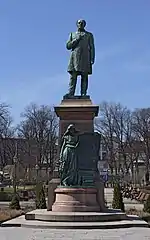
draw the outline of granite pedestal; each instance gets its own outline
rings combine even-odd
[[[47,210],[50,211],[52,210],[52,205],[54,204],[56,196],[55,191],[55,190],[60,183],[60,179],[58,178],[54,178],[49,182],[48,187],[48,197]]]
[[[52,211],[55,212],[99,212],[100,210],[100,206],[98,205],[97,198],[97,189],[95,188],[82,188],[78,187],[78,188],[73,187],[71,188],[67,188],[63,187],[63,188],[60,187],[55,190],[56,196],[55,202],[54,203],[52,207]]]
[[[94,118],[98,115],[99,107],[98,105],[94,105],[91,100],[90,97],[83,98],[77,97],[72,98],[74,99],[64,99],[62,100],[60,105],[55,107],[55,111],[57,115],[59,118],[59,136],[61,140],[61,138],[67,128],[69,124],[74,124],[75,128],[81,132],[93,132],[94,130]]]
[[[61,139],[69,124],[74,124],[75,128],[81,132],[94,132],[94,118],[98,115],[99,107],[98,105],[94,105],[91,100],[89,96],[84,97],[74,96],[73,98],[69,99],[64,99],[62,100],[60,105],[55,107],[55,111],[57,115],[59,118],[59,146],[61,143]],[[85,203],[85,207],[82,206],[81,208],[76,206],[76,209],[81,209],[79,210],[83,211],[83,209],[87,209],[87,211],[93,211],[94,209],[98,209],[102,211],[105,209],[104,196],[104,188],[103,184],[99,182],[96,186],[95,190],[89,190],[89,192],[92,191],[91,192],[95,191],[94,195],[93,193],[89,195],[87,193],[87,189],[80,191],[80,200],[87,199],[87,197],[93,198],[97,202],[97,206],[92,208],[88,208],[87,204],[88,202]],[[58,181],[53,178],[49,184],[48,197],[48,210],[52,210],[52,205],[54,202],[54,198],[55,194],[54,191],[59,184]],[[63,201],[62,197],[64,197],[64,192],[62,195],[62,192],[58,188],[56,194],[56,199],[58,199],[59,197],[59,205],[60,203],[60,199]],[[66,208],[71,210],[75,209],[75,207],[73,201],[71,201],[69,207],[67,204]],[[77,195],[73,189],[72,193],[70,191],[66,192],[66,197],[67,195],[69,199],[70,194],[73,194],[76,199]],[[58,208],[58,204],[55,203],[53,209],[56,209],[56,204]],[[65,211],[59,208],[59,211]],[[64,203],[63,206],[64,208]],[[72,203],[72,208],[71,206]]]

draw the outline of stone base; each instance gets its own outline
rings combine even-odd
[[[70,96],[66,94],[66,95],[63,96],[63,100],[70,99],[70,100],[74,100],[74,99],[78,100],[82,99],[83,100],[88,100],[86,99],[90,100],[90,96],[88,95],[84,96],[78,95]]]
[[[1,224],[1,227],[24,227],[29,228],[50,229],[113,229],[135,227],[144,227],[148,228],[148,223],[142,220],[137,216],[125,216],[125,219],[123,213],[119,215],[117,212],[112,214],[106,213],[107,214],[101,213],[67,213],[58,214],[60,213],[49,212],[45,209],[46,210],[37,210],[30,212],[26,214],[26,218],[30,219],[31,220],[26,220],[24,216],[21,216],[11,220],[5,222]],[[58,221],[62,217],[67,220],[68,219],[72,220],[71,219],[75,218],[76,220],[77,218],[81,221]],[[40,220],[36,220],[35,218],[40,218]],[[91,220],[92,221],[87,221],[87,220]],[[51,221],[48,220],[51,219]]]
[[[74,124],[76,129],[80,131],[81,132],[93,132],[94,130],[94,116],[95,118],[98,114],[99,106],[93,104],[89,97],[84,98],[82,97],[80,98],[75,96],[74,98],[68,99],[63,99],[60,105],[55,107],[55,111],[60,120],[59,123],[59,140],[60,140],[67,128],[69,124]]]
[[[47,210],[50,211],[52,210],[52,205],[54,204],[55,200],[55,190],[60,183],[60,179],[58,178],[54,178],[49,182],[48,189],[48,199]]]
[[[126,220],[127,218],[126,214],[122,212],[119,210],[115,210],[111,209],[107,210],[108,211],[104,213],[98,212],[61,212],[47,211],[44,209],[38,209],[31,212],[26,213],[25,215],[25,219],[28,220],[35,220],[53,222],[101,222],[114,221]]]
[[[97,189],[95,188],[62,188],[60,187],[55,190],[56,195],[56,199],[55,202],[52,207],[52,211],[55,212],[98,212],[100,211],[100,207],[97,202]]]
[[[55,190],[58,186],[60,183],[60,179],[58,178],[54,178],[49,182],[48,189],[48,197],[47,210],[50,211],[52,210],[52,205],[54,204],[56,195]],[[96,199],[99,206],[101,212],[107,212],[107,208],[105,204],[104,193],[104,186],[103,182],[99,179],[100,180],[96,181],[95,186],[97,190],[97,194]]]
[[[101,213],[102,212],[106,212],[108,211],[107,208],[105,201],[104,192],[104,184],[101,179],[99,179],[95,182],[95,186],[97,190],[97,202],[100,208]]]

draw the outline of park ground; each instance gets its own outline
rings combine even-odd
[[[128,199],[124,199],[124,201],[126,209],[135,208],[138,210],[142,210],[143,208],[143,204],[136,202],[138,201]],[[113,188],[105,188],[105,198],[108,206],[111,207],[113,196]],[[35,204],[34,200],[29,200],[31,201],[21,201],[20,203],[22,209],[23,208],[33,207],[34,209],[35,205]],[[9,202],[1,201],[0,202],[0,207],[1,209],[8,208],[9,206]],[[7,192],[14,190],[12,189],[7,188],[7,189],[4,190],[7,191],[9,191]]]
[[[67,229],[63,230],[49,229],[42,229],[20,228],[14,227],[10,228],[4,227],[5,228],[0,228],[0,240],[55,240],[150,240],[150,228],[138,228],[118,229],[114,229],[100,230],[96,229],[92,230],[73,230]],[[130,209],[131,208],[135,208],[139,210],[142,210],[143,206],[143,204],[139,204],[134,200],[132,201],[128,199],[124,199],[125,204],[126,208]],[[113,189],[111,188],[106,188],[105,191],[105,197],[108,205],[111,206],[112,199],[113,195]],[[26,209],[29,205],[34,207],[34,203],[35,202],[32,201],[28,202],[21,202],[21,207]],[[9,206],[8,203],[4,202],[0,202],[0,208],[6,208]]]
[[[44,229],[40,229],[20,228],[0,228],[0,240],[149,240],[150,238],[150,229],[148,228],[136,228],[120,229],[94,230],[69,230]]]

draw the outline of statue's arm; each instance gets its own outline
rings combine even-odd
[[[89,43],[90,45],[90,49],[91,61],[92,65],[95,61],[95,49],[94,38],[92,33],[90,33]]]
[[[73,145],[67,144],[68,147],[73,148],[77,148],[79,144],[79,142],[77,142],[76,145]]]
[[[63,171],[64,160],[63,159],[63,153],[65,146],[65,140],[64,140],[61,147],[60,151],[59,162],[59,174],[61,175]]]
[[[65,142],[65,137],[63,137],[63,141],[60,151],[60,161],[62,161],[63,153],[65,147],[66,141]]]
[[[80,40],[80,37],[73,39],[72,38],[72,33],[70,33],[69,38],[66,44],[66,48],[69,50],[70,50],[75,47],[76,47],[76,46]]]

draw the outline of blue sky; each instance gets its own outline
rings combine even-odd
[[[32,102],[36,102],[39,104],[59,104],[63,95],[67,92],[69,79],[67,68],[70,52],[66,50],[65,45],[70,32],[76,30],[76,20],[82,18],[87,21],[87,30],[94,34],[96,49],[96,61],[93,70],[93,74],[89,80],[89,93],[94,103],[99,104],[102,100],[120,102],[130,108],[150,106],[150,32],[149,28],[150,22],[150,0],[77,0],[73,1],[67,0],[0,0],[0,101],[6,102],[10,104],[12,108],[12,114],[16,122],[19,122],[19,117],[25,106]]]

